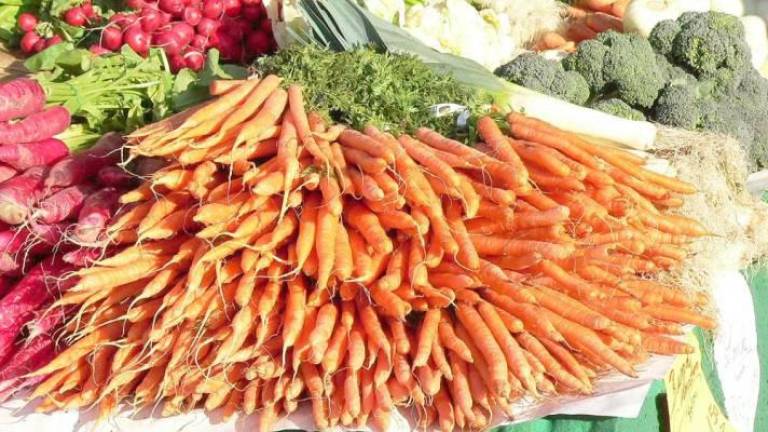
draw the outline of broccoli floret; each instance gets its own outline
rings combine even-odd
[[[536,91],[549,94],[549,90],[558,73],[558,68],[556,62],[548,60],[534,53],[526,53],[517,57],[511,61],[497,68],[494,73],[499,76],[509,81],[523,86]]]
[[[613,31],[608,31],[598,35],[597,40],[609,48],[605,56],[603,71],[605,80],[615,85],[619,97],[630,105],[648,108],[652,106],[664,84],[662,76],[656,63],[656,55],[648,41],[639,35],[633,34],[624,34]]]
[[[665,20],[658,23],[651,32],[648,38],[648,40],[652,47],[660,54],[666,56],[671,52],[674,44],[674,41],[681,29],[680,25],[677,21],[671,20]]]
[[[725,68],[737,71],[742,70],[750,65],[750,50],[745,40],[745,34],[743,26],[737,17],[717,12],[690,12],[682,15],[677,21],[681,28],[674,40],[670,55],[676,62],[689,68],[698,76],[716,73],[719,68]]]
[[[694,130],[698,127],[701,119],[701,102],[695,86],[691,85],[669,85],[662,90],[653,107],[653,116],[655,120],[663,124],[687,129]]]
[[[768,80],[762,77],[760,73],[754,69],[749,69],[741,78],[734,92],[735,99],[738,104],[749,111],[754,111],[753,107],[764,107],[768,106]],[[768,118],[763,117],[763,121],[768,122]]]
[[[598,101],[592,104],[591,108],[616,116],[631,120],[642,121],[646,120],[645,115],[640,111],[633,108],[621,99],[613,98]]]
[[[697,81],[696,77],[688,73],[686,70],[671,63],[661,54],[656,54],[656,60],[662,79],[665,84],[680,85],[687,83],[692,83]]]
[[[510,62],[496,69],[495,74],[509,81],[539,92],[563,99],[574,104],[583,105],[590,98],[590,89],[583,77],[577,73],[572,73],[564,70],[562,66],[556,61],[548,60],[534,53],[527,53],[519,56]]]
[[[588,40],[579,44],[577,51],[564,58],[561,63],[564,69],[568,71],[576,71],[585,79],[590,89],[594,93],[602,92],[607,83],[603,73],[603,66],[608,49],[601,42],[594,40]]]
[[[552,85],[552,90],[555,95],[574,104],[583,105],[590,99],[590,88],[586,81],[581,75],[574,71],[566,71],[562,70],[558,75]]]

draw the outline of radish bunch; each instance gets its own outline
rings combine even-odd
[[[30,12],[25,12],[20,14],[17,20],[17,25],[22,34],[20,41],[20,47],[23,53],[28,54],[35,54],[49,47],[62,42],[63,38],[58,34],[50,30],[52,26],[48,25],[38,26],[42,23],[40,17]],[[98,24],[102,18],[89,0],[88,0],[79,5],[67,10],[62,14],[61,19],[68,24],[77,27],[85,27]]]
[[[167,54],[171,68],[175,71],[185,67],[199,71],[204,64],[207,49],[218,48],[224,60],[236,62],[244,62],[271,51],[275,48],[271,25],[261,0],[128,0],[127,4],[133,11],[113,15],[102,32],[98,44],[91,47],[94,52],[116,51],[125,43],[138,53],[145,54],[150,47],[161,47]]]
[[[45,108],[45,95],[38,81],[22,78],[0,86],[0,401],[19,388],[31,385],[38,380],[25,378],[25,374],[47,363],[56,351],[54,332],[65,319],[67,310],[47,310],[49,306],[67,286],[66,274],[98,257],[103,251],[98,247],[104,228],[117,209],[118,199],[123,190],[134,185],[135,178],[115,165],[121,158],[122,138],[116,134],[107,134],[88,150],[73,155],[63,142],[53,137],[69,126],[69,113],[62,107]]]

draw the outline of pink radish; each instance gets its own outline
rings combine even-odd
[[[203,3],[202,12],[205,17],[213,19],[220,19],[224,10],[224,6],[222,0],[204,0]]]
[[[66,187],[84,182],[88,177],[96,174],[102,167],[115,164],[122,158],[119,150],[122,145],[122,139],[119,134],[113,133],[108,133],[101,137],[93,147],[86,151],[66,158],[59,161],[51,168],[50,173],[45,180],[45,186],[49,188],[56,187]]]
[[[0,183],[2,183],[9,179],[13,177],[17,174],[17,171],[13,168],[3,164],[0,164]]]
[[[150,36],[138,26],[132,26],[125,32],[124,41],[130,46],[132,50],[139,54],[145,54],[149,51],[150,43]]]
[[[174,16],[180,16],[183,12],[185,4],[180,0],[158,0],[158,6],[161,10],[170,14]]]
[[[69,127],[71,118],[68,110],[61,106],[55,106],[42,111],[36,112],[15,123],[10,123],[6,122],[0,123],[0,145],[5,144],[14,144],[34,142],[49,138],[64,131]]]
[[[195,71],[199,71],[204,67],[205,57],[202,52],[195,50],[189,50],[183,55],[184,61],[185,67],[186,67]]]
[[[24,117],[42,110],[45,103],[45,92],[41,85],[35,80],[27,78],[20,78],[0,85],[0,121],[4,121]]]
[[[187,6],[184,11],[183,16],[184,21],[191,26],[195,26],[199,23],[202,18],[202,14],[200,9],[191,6]]]
[[[138,178],[127,172],[123,169],[116,166],[107,166],[100,169],[97,175],[99,183],[104,186],[123,187],[129,187],[135,185],[138,179]]]
[[[66,272],[71,271],[73,267],[56,258],[51,257],[32,268],[0,302],[0,364],[3,364],[13,351],[15,339],[23,325],[31,318],[38,307],[50,301],[56,297],[58,292],[57,279]]]
[[[30,212],[30,208],[42,195],[45,178],[49,171],[47,167],[34,167],[0,185],[0,220],[13,225],[22,223],[26,218]]]
[[[213,37],[216,33],[219,27],[220,23],[213,19],[207,17],[203,17],[196,28],[198,34],[203,36],[209,38]]]
[[[100,45],[109,50],[114,51],[119,50],[122,45],[123,41],[123,36],[122,32],[118,26],[114,25],[109,25],[102,31]]]
[[[38,20],[36,16],[28,12],[26,12],[19,15],[18,20],[18,25],[21,30],[25,32],[36,30],[35,29],[38,23]]]
[[[152,39],[153,44],[162,48],[166,53],[170,57],[179,54],[182,47],[181,42],[178,36],[170,30],[166,30],[154,34]]]
[[[34,143],[20,144],[0,146],[0,162],[4,163],[18,170],[24,170],[34,166],[49,165],[68,155],[69,151],[68,147],[61,141],[55,138],[51,138]]]
[[[160,11],[156,9],[152,8],[144,8],[141,12],[140,20],[142,28],[145,32],[151,33],[158,29],[162,24],[163,18]]]
[[[120,194],[115,188],[109,187],[101,190],[88,197],[78,215],[78,221],[74,231],[74,236],[80,243],[91,244],[97,242],[107,224],[116,211]]]
[[[192,40],[195,34],[195,30],[192,26],[185,22],[177,22],[171,27],[171,31],[176,35],[180,43],[181,47],[186,47]]]
[[[196,34],[193,38],[191,44],[190,42],[190,47],[195,48],[195,49],[200,51],[205,50],[208,46],[208,41],[206,37],[202,35],[198,34]]]
[[[32,215],[32,219],[36,221],[41,221],[46,224],[50,224],[63,221],[73,215],[79,212],[87,196],[93,192],[94,187],[86,184],[67,187],[41,201]]]
[[[102,257],[103,253],[102,248],[94,247],[81,247],[64,254],[62,258],[65,262],[78,267],[84,267],[89,266]]]

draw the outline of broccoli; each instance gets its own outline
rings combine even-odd
[[[688,85],[669,85],[662,90],[654,105],[652,112],[654,119],[659,122],[666,125],[693,130],[697,129],[701,120],[701,107],[702,103],[697,90],[696,85],[690,84]]]
[[[665,84],[671,84],[675,85],[698,81],[695,77],[687,72],[686,70],[669,62],[663,55],[657,53],[656,58],[657,63],[662,79]]]
[[[564,70],[562,66],[556,61],[548,60],[534,53],[526,53],[517,57],[510,62],[497,68],[494,73],[499,76],[509,81],[539,92],[563,99],[574,104],[583,105],[590,98],[590,89],[584,78],[579,74]]]
[[[561,62],[564,69],[568,71],[576,71],[585,79],[590,88],[593,93],[598,93],[602,92],[607,83],[603,73],[603,65],[607,49],[603,44],[595,40],[588,40],[579,44],[578,50],[565,58]]]
[[[741,71],[750,66],[750,50],[745,40],[745,34],[743,26],[737,17],[718,12],[688,12],[679,17],[677,22],[680,26],[680,30],[674,38],[669,56],[674,62],[685,66],[698,76],[705,76],[714,74],[719,68],[725,68],[735,71]]]
[[[581,43],[577,52],[565,58],[562,62],[564,69],[578,72],[584,77],[594,93],[607,93],[615,91],[620,99],[633,106],[648,108],[652,106],[664,84],[664,80],[656,61],[656,55],[648,41],[638,35],[608,31],[598,35],[596,39]]]
[[[592,103],[590,107],[597,110],[613,115],[631,120],[640,121],[646,120],[645,115],[640,111],[633,108],[625,102],[620,99],[614,98],[605,99]]]
[[[674,44],[674,41],[681,29],[680,25],[677,21],[671,20],[665,20],[658,23],[647,38],[652,47],[660,54],[666,56],[671,52]]]

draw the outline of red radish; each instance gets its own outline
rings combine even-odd
[[[161,26],[164,26],[170,23],[173,17],[171,16],[173,15],[161,11]]]
[[[195,71],[199,71],[204,67],[205,57],[202,52],[194,50],[189,50],[183,55],[184,59],[184,63],[186,67]]]
[[[55,356],[55,344],[53,338],[48,335],[42,335],[31,339],[28,343],[24,344],[9,360],[0,371],[0,382],[4,383],[12,380],[16,380],[34,371],[48,363]],[[14,391],[19,389],[8,389]]]
[[[0,273],[12,273],[19,269],[21,264],[29,262],[30,258],[50,253],[51,247],[59,243],[66,227],[62,224],[42,225],[33,223],[28,227],[25,226],[14,230],[7,230],[0,233]]]
[[[162,14],[163,13],[153,8],[144,8],[141,12],[140,20],[142,29],[146,32],[151,33],[158,29],[162,24],[163,19]]]
[[[182,48],[180,39],[177,34],[169,30],[154,33],[152,43],[157,46],[162,47],[166,54],[170,57],[178,54]]]
[[[205,50],[208,46],[208,40],[205,36],[198,34],[196,34],[190,43],[190,46],[195,49],[200,51]]]
[[[81,7],[87,19],[90,21],[95,20],[93,19],[98,17],[97,16],[96,12],[91,2],[86,2],[81,5]]]
[[[56,278],[73,268],[56,257],[51,257],[32,268],[0,302],[0,354],[0,364],[4,364],[6,360],[13,351],[15,339],[23,326],[33,315],[36,309],[54,298],[57,291]]]
[[[123,40],[123,36],[122,32],[119,27],[113,25],[109,25],[102,31],[100,45],[109,50],[114,51],[118,50],[122,46]]]
[[[0,84],[0,121],[6,121],[11,119],[24,117],[42,110],[45,104],[45,93],[41,85],[35,80],[27,78],[20,78],[6,83]]]
[[[183,13],[184,7],[183,1],[179,0],[158,0],[158,6],[161,10],[170,14],[174,16],[179,16]]]
[[[42,38],[41,38],[34,44],[33,48],[33,52],[37,53],[43,51],[46,47],[46,39]]]
[[[106,166],[98,171],[97,177],[100,184],[104,186],[123,187],[129,187],[134,185],[137,181],[137,177],[116,166]]]
[[[228,34],[219,32],[218,34],[219,38],[218,46],[221,53],[221,57],[226,60],[234,61],[236,60],[240,60],[242,56],[242,46],[239,40],[235,38]]]
[[[224,10],[224,6],[222,0],[204,0],[203,3],[202,12],[205,17],[213,19],[220,19]]]
[[[262,1],[260,0],[242,0],[243,5],[252,6],[260,6],[262,3]]]
[[[93,192],[94,188],[89,185],[84,184],[82,185],[72,186],[65,188],[46,198],[39,203],[36,210],[32,213],[32,220],[41,221],[46,224],[50,224],[63,221],[78,212],[82,206],[87,196]]]
[[[132,26],[125,32],[124,41],[130,46],[132,50],[139,54],[145,54],[149,51],[150,43],[150,36],[142,30],[142,28],[138,26]]]
[[[113,165],[121,160],[121,155],[119,150],[122,145],[122,139],[119,134],[113,133],[108,133],[101,137],[95,145],[86,151],[66,158],[59,161],[51,167],[50,171],[44,183],[47,188],[60,187],[65,187],[83,183],[88,177],[96,174],[103,167],[109,165]]]
[[[185,22],[178,22],[174,23],[171,29],[171,32],[175,33],[179,40],[182,47],[187,46],[192,40],[195,34],[195,30],[192,26]]]
[[[132,25],[136,23],[138,18],[135,14],[130,13],[124,13],[120,12],[122,13],[117,13],[111,16],[109,20],[110,23],[114,23],[124,29],[125,29]]]
[[[191,6],[187,6],[184,11],[183,16],[184,21],[191,26],[195,26],[199,23],[202,18],[202,12],[197,8]]]
[[[23,52],[28,54],[34,52],[34,47],[37,42],[41,39],[39,35],[34,31],[27,31],[22,37],[20,41],[20,46]]]
[[[49,165],[68,155],[69,151],[68,147],[61,141],[55,138],[50,138],[45,140],[33,143],[21,144],[12,144],[0,146],[0,161],[18,170],[24,170],[34,166],[45,165]]]
[[[271,20],[267,18],[265,18],[260,22],[259,27],[261,31],[269,35],[272,35],[272,27]]]
[[[44,180],[48,172],[48,168],[39,166],[28,169],[23,173],[5,182],[0,185],[0,220],[12,225],[16,225],[22,223],[30,212],[30,207],[42,196]]]
[[[246,44],[248,51],[253,54],[263,54],[268,51],[271,42],[269,36],[262,32],[254,32],[249,35]]]
[[[242,16],[247,20],[251,22],[256,22],[261,18],[262,14],[262,8],[259,6],[248,5],[244,3],[242,10]]]
[[[176,73],[187,66],[186,65],[184,58],[181,54],[168,54],[168,60],[170,68],[173,73]]]
[[[142,9],[146,3],[142,0],[126,0],[125,3],[128,8],[138,10]]]
[[[103,252],[102,248],[96,247],[81,247],[64,254],[62,258],[67,263],[80,267],[90,266],[92,264],[103,256]]]
[[[85,13],[81,7],[77,6],[66,11],[64,15],[64,21],[69,25],[77,27],[81,27],[85,25],[87,21],[87,17]]]
[[[87,244],[93,244],[99,240],[107,224],[114,214],[118,206],[120,193],[115,188],[107,187],[95,193],[87,198],[78,216],[78,221],[74,231],[74,238],[79,242]]]
[[[19,15],[18,20],[18,25],[21,30],[25,32],[34,31],[38,23],[37,17],[30,13],[26,12]]]
[[[94,54],[94,55],[99,56],[110,53],[111,51],[99,45],[95,44],[94,44],[89,47],[89,51]]]
[[[215,35],[219,27],[219,22],[215,20],[210,18],[204,17],[197,26],[197,33],[205,37],[211,38]]]
[[[60,43],[63,41],[62,37],[59,35],[55,35],[46,40],[46,48]]]
[[[223,9],[225,14],[231,17],[235,17],[240,15],[242,6],[240,0],[222,0]]]
[[[7,166],[3,164],[0,164],[0,183],[4,182],[9,179],[14,177],[17,173],[17,171],[11,167]]]
[[[67,109],[61,106],[55,106],[42,111],[36,112],[15,123],[10,123],[6,122],[0,123],[0,145],[5,144],[13,144],[34,142],[49,138],[64,131],[69,127],[71,118]]]

